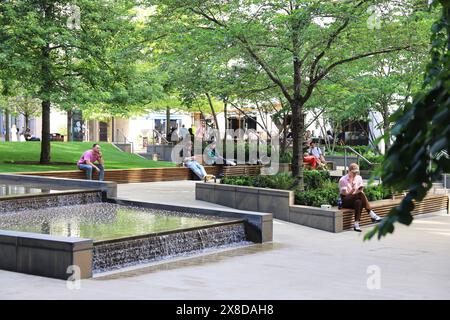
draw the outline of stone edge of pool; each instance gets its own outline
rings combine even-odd
[[[80,279],[92,278],[93,273],[93,257],[94,239],[89,239],[65,237],[25,232],[0,230],[0,269],[64,280],[69,279],[75,271],[70,266],[79,266],[76,276]],[[272,241],[273,237],[272,214],[246,211],[222,209],[210,209],[180,206],[107,198],[103,198],[103,202],[114,203],[119,205],[136,206],[151,209],[157,209],[175,212],[193,213],[201,215],[221,217],[244,221],[245,231],[247,240],[258,243]],[[205,226],[205,228],[213,227],[216,225]],[[186,230],[178,230],[183,233]]]

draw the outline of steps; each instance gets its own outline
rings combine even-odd
[[[441,182],[436,182],[432,183],[432,189],[431,189],[434,194],[448,194],[448,187],[450,186],[447,186],[447,190],[445,187],[444,189],[444,184]]]

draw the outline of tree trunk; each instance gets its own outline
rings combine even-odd
[[[287,138],[288,134],[287,123],[287,116],[285,113],[283,116],[283,120],[282,129],[283,135],[282,142],[280,148],[280,155],[284,155],[286,153],[287,145]]]
[[[30,114],[27,112],[26,111],[24,115],[25,121],[25,131],[28,127],[29,129],[29,122]]]
[[[10,112],[7,108],[5,111],[5,140],[6,142],[10,141]]]
[[[291,104],[292,114],[292,124],[291,128],[293,137],[293,147],[292,170],[292,174],[296,181],[297,188],[302,191],[304,190],[303,171],[303,143],[304,121],[302,111],[302,107],[299,101],[294,100]]]
[[[70,110],[67,110],[67,142],[69,142],[73,140],[72,129],[72,120],[73,114],[72,109],[68,109]]]
[[[50,110],[51,104],[49,100],[45,100],[43,101],[42,102],[42,135],[41,140],[42,138],[41,146],[40,163],[45,164],[50,162],[50,154],[51,150],[50,143]]]
[[[227,111],[228,104],[227,100],[224,100],[224,127],[225,133],[228,128]]]
[[[207,96],[207,97],[210,108],[213,116],[215,127],[216,129],[220,128],[218,126],[218,122],[216,113],[213,105],[212,100],[209,94],[207,93],[204,94]]]
[[[383,106],[383,115],[382,113],[383,121],[383,130],[384,134],[387,134],[386,147],[386,151],[390,148],[391,144],[390,134],[389,133],[390,129],[389,116],[389,111],[387,106]]]
[[[171,130],[170,123],[170,107],[167,107],[166,110],[166,139],[169,140],[167,139],[169,135]]]

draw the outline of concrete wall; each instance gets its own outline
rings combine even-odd
[[[329,161],[334,162],[334,166],[344,166],[345,162],[345,160],[344,156],[337,156],[325,155],[326,160]],[[357,163],[357,157],[355,156],[347,156],[347,167],[351,162]]]
[[[157,154],[158,156],[158,160],[168,161],[172,161],[171,156],[172,151],[174,146],[170,145],[149,145],[147,148],[147,153],[153,155],[153,154]]]
[[[343,231],[343,218],[342,214],[339,210],[335,210],[331,209],[330,210],[307,206],[294,205],[290,207],[289,216],[289,221],[295,223],[302,225],[308,226],[314,228],[331,232],[339,232]]]
[[[63,237],[59,237],[41,234],[30,233],[0,230],[0,269],[17,272],[66,280],[73,274],[67,272],[69,266],[75,265],[80,268],[80,277],[83,279],[92,277],[92,257],[93,241],[89,239]]]
[[[293,204],[295,199],[293,191],[279,190],[270,189],[228,185],[196,183],[196,199],[214,203],[238,209],[273,213],[274,218],[307,226],[314,228],[331,232],[339,232],[343,230],[342,225],[342,214],[337,210],[330,210],[306,206],[298,206]]]
[[[72,179],[58,178],[48,177],[32,176],[16,174],[8,174],[0,173],[0,181],[6,183],[29,184],[38,184],[41,186],[60,186],[67,187],[75,189],[93,189],[100,190],[106,193],[107,198],[113,198],[117,197],[117,183],[108,181],[82,180],[84,179]]]
[[[118,199],[111,199],[110,202],[122,205],[127,205],[143,207],[153,209],[165,210],[179,212],[205,215],[244,219],[246,222],[246,229],[247,239],[254,242],[259,243],[265,242],[273,240],[273,218],[272,214],[252,211],[242,211],[222,209],[209,209],[194,207],[188,207],[162,204],[143,202],[133,201]]]
[[[289,206],[294,204],[294,196],[293,191],[278,190],[261,188],[248,187],[219,184],[214,184],[196,183],[196,199],[211,202],[241,210],[245,210],[272,213],[275,218],[288,221],[289,211]]]

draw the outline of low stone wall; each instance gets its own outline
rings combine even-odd
[[[214,184],[196,183],[196,199],[214,203],[241,210],[264,212],[272,213],[274,218],[284,220],[288,220],[289,214],[289,206],[294,204],[294,193],[290,191],[259,188],[218,184]]]
[[[339,166],[343,167],[345,164],[345,157],[343,156],[339,156],[325,155],[326,160],[334,163],[334,167]],[[356,163],[357,163],[357,157],[355,156],[347,156],[347,165],[348,165],[353,162]]]
[[[17,272],[66,280],[74,273],[74,270],[67,269],[71,266],[78,266],[80,272],[79,277],[83,279],[92,277],[92,257],[93,241],[89,239],[62,237],[51,236],[42,234],[0,230],[0,269]]]
[[[214,203],[238,209],[267,212],[274,214],[274,218],[330,232],[340,232],[345,229],[344,222],[348,222],[348,212],[344,218],[344,212],[336,207],[325,209],[314,207],[298,205],[294,205],[294,193],[290,191],[240,186],[196,183],[196,199]],[[420,207],[422,208],[419,213],[444,212],[448,212],[448,201],[433,207],[426,205],[427,201],[432,201],[437,196],[429,194]],[[386,206],[385,201],[379,201],[372,204],[375,206]],[[400,203],[401,199],[388,201],[391,205]]]
[[[323,209],[315,207],[296,205],[290,207],[289,216],[289,222],[298,224],[314,228],[335,233],[343,231],[343,217],[342,213],[338,210],[330,209]]]
[[[40,186],[57,187],[57,186],[70,188],[77,189],[91,189],[100,190],[106,193],[107,198],[113,198],[117,197],[117,183],[109,181],[84,180],[82,179],[71,179],[52,177],[46,177],[29,175],[13,174],[8,174],[0,173],[0,182],[8,183],[13,184],[36,184]]]
[[[109,202],[115,203],[121,205],[132,206],[136,206],[153,209],[187,213],[232,218],[245,220],[246,233],[248,241],[259,243],[271,241],[273,240],[273,215],[270,213],[255,212],[258,210],[241,211],[217,209],[209,209],[194,207],[188,207],[155,203],[142,202],[136,201],[117,199],[110,199]]]

